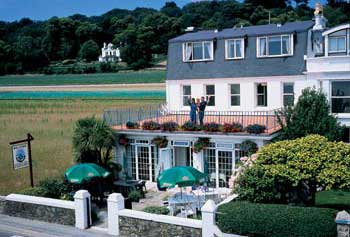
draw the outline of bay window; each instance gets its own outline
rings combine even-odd
[[[244,39],[228,39],[230,40],[225,40],[225,58],[228,59],[240,59],[244,58]]]
[[[187,42],[183,44],[183,61],[185,62],[202,61],[206,61],[213,60],[213,42],[211,41],[203,41],[199,42]]]
[[[268,57],[285,56],[289,56],[293,55],[293,39],[292,35],[279,35],[277,36],[270,36],[258,37],[257,40],[257,57]]]
[[[333,53],[346,52],[346,39],[347,37],[346,30],[340,30],[342,31],[338,31],[329,35],[328,42],[328,47],[329,53]]]

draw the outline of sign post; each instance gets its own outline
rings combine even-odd
[[[26,139],[15,141],[10,143],[12,152],[13,167],[16,171],[16,169],[25,168],[29,166],[30,180],[31,187],[34,187],[33,174],[32,164],[31,147],[31,141],[34,140],[34,139],[30,133],[28,133]]]

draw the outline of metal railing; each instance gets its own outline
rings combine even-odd
[[[126,123],[130,121],[139,123],[141,127],[144,121],[154,121],[158,123],[171,122],[169,121],[175,122],[180,126],[189,121],[190,121],[189,111],[176,111],[168,110],[162,105],[158,105],[156,106],[151,106],[136,108],[110,110],[106,110],[103,115],[103,119],[111,126],[117,126],[122,129],[126,128]],[[262,111],[213,111],[207,110],[205,112],[204,123],[214,122],[219,124],[232,123],[240,123],[243,127],[247,127],[248,125],[257,124],[264,125],[266,128],[266,132],[271,132],[277,129],[279,125],[277,121],[276,110]]]

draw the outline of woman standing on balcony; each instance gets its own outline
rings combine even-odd
[[[196,117],[197,110],[198,106],[197,108],[197,102],[196,104],[195,98],[190,99],[192,98],[190,98],[189,102],[188,102],[190,106],[190,117],[191,123],[192,121],[195,125],[197,121],[197,115]]]

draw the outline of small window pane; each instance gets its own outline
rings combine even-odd
[[[206,88],[206,94],[209,95],[214,95],[215,93],[215,86],[213,85],[207,85]]]
[[[267,106],[267,85],[265,84],[258,84],[257,87],[257,106]]]
[[[194,47],[193,52],[194,50],[193,54],[193,58],[194,60],[198,60],[203,59],[203,50],[202,43],[194,43],[193,46]]]
[[[260,46],[259,50],[259,54],[260,56],[264,56],[267,55],[267,51],[266,48],[267,50],[266,43],[266,38],[260,38],[259,41],[259,46]]]
[[[350,81],[345,81],[343,82],[332,82],[332,96],[340,97],[343,96],[350,96]]]
[[[234,48],[235,46],[233,41],[232,40],[228,40],[230,41],[227,41],[227,51],[228,49],[227,56],[229,58],[234,58]]]
[[[240,94],[240,85],[238,84],[232,84],[231,87],[231,94]]]
[[[231,106],[239,106],[240,104],[240,96],[231,96]]]
[[[209,42],[205,42],[204,45],[204,59],[211,59],[211,43]]]
[[[288,36],[283,36],[282,39],[282,54],[289,54],[290,52],[290,37]]]
[[[350,113],[350,98],[332,98],[332,112],[335,113]]]
[[[340,37],[342,38],[338,38],[338,51],[344,51],[346,48],[346,38],[344,37]]]
[[[281,53],[281,40],[280,36],[276,36],[278,37],[270,37],[269,40],[269,55],[280,55]]]
[[[236,54],[235,57],[240,58],[238,57],[242,57],[242,51],[241,53],[242,47],[242,41],[240,40],[236,40],[235,43],[236,50]]]
[[[283,86],[284,87],[283,90],[284,93],[294,93],[294,85],[291,83],[284,83]]]
[[[191,86],[183,86],[183,94],[186,95],[191,95]]]

